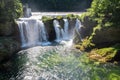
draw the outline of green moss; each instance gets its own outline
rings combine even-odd
[[[118,51],[119,49],[120,51],[120,45],[118,44],[115,45],[111,47],[108,47],[99,49],[95,49],[90,52],[89,57],[94,60],[100,61],[101,62],[105,62],[109,61],[113,58],[114,58]]]
[[[42,21],[45,22],[49,20],[53,20],[53,17],[49,16],[42,16]]]
[[[79,19],[83,22],[85,17],[89,17],[90,19],[90,13],[89,12],[86,12],[82,13],[79,17]]]
[[[57,19],[63,19],[63,16],[56,16]]]
[[[66,15],[66,18],[70,19],[74,19],[78,18],[78,15],[70,14]]]

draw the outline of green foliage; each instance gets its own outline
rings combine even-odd
[[[106,27],[111,26],[119,26],[120,24],[120,16],[119,18],[120,10],[120,0],[93,0],[91,8],[88,10],[89,13],[93,18],[94,19],[99,23],[97,24],[100,24]]]
[[[78,18],[78,15],[70,14],[69,14],[65,16],[69,19],[74,19]]]
[[[92,41],[89,39],[88,38],[88,37],[84,39],[83,38],[82,43],[79,44],[81,45],[75,45],[76,48],[82,50],[80,51],[85,51],[85,50],[90,48],[96,45],[90,42]]]
[[[22,5],[19,0],[1,0],[0,3],[0,22],[9,21],[13,20],[14,19],[19,18],[22,14]]]
[[[55,18],[59,19],[63,19],[63,16],[58,16]]]
[[[88,16],[90,19],[90,13],[89,12],[85,12],[81,14],[78,18],[83,22],[84,22],[84,18]]]

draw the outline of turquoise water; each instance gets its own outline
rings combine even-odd
[[[120,80],[120,65],[115,65],[111,63],[101,64],[100,64],[97,62],[91,62],[90,63],[89,58],[86,57],[86,53],[83,53],[73,48],[72,48],[68,45],[57,45],[52,46],[40,46],[27,49],[21,51],[17,53],[12,60],[11,66],[9,70],[0,72],[0,80]]]

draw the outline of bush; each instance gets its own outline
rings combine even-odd
[[[83,38],[82,43],[79,44],[81,45],[75,45],[76,48],[82,50],[80,51],[84,51],[93,47],[94,46],[96,45],[92,43],[91,42],[89,38],[88,40],[88,37],[84,39]]]

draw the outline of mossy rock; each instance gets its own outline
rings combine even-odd
[[[55,19],[53,17],[49,16],[42,16],[42,21],[45,22]]]
[[[20,43],[16,41],[11,37],[0,37],[0,63],[8,59],[16,52],[20,50]]]
[[[90,15],[88,14],[90,13],[84,13],[80,16],[80,20],[82,25],[80,33],[82,38],[86,38],[86,37],[91,35],[93,31],[93,29],[97,24],[97,22],[92,20]]]
[[[89,58],[96,61],[102,62],[115,61],[120,61],[120,45],[115,45],[111,47],[102,48],[98,49],[93,49],[89,54]]]

